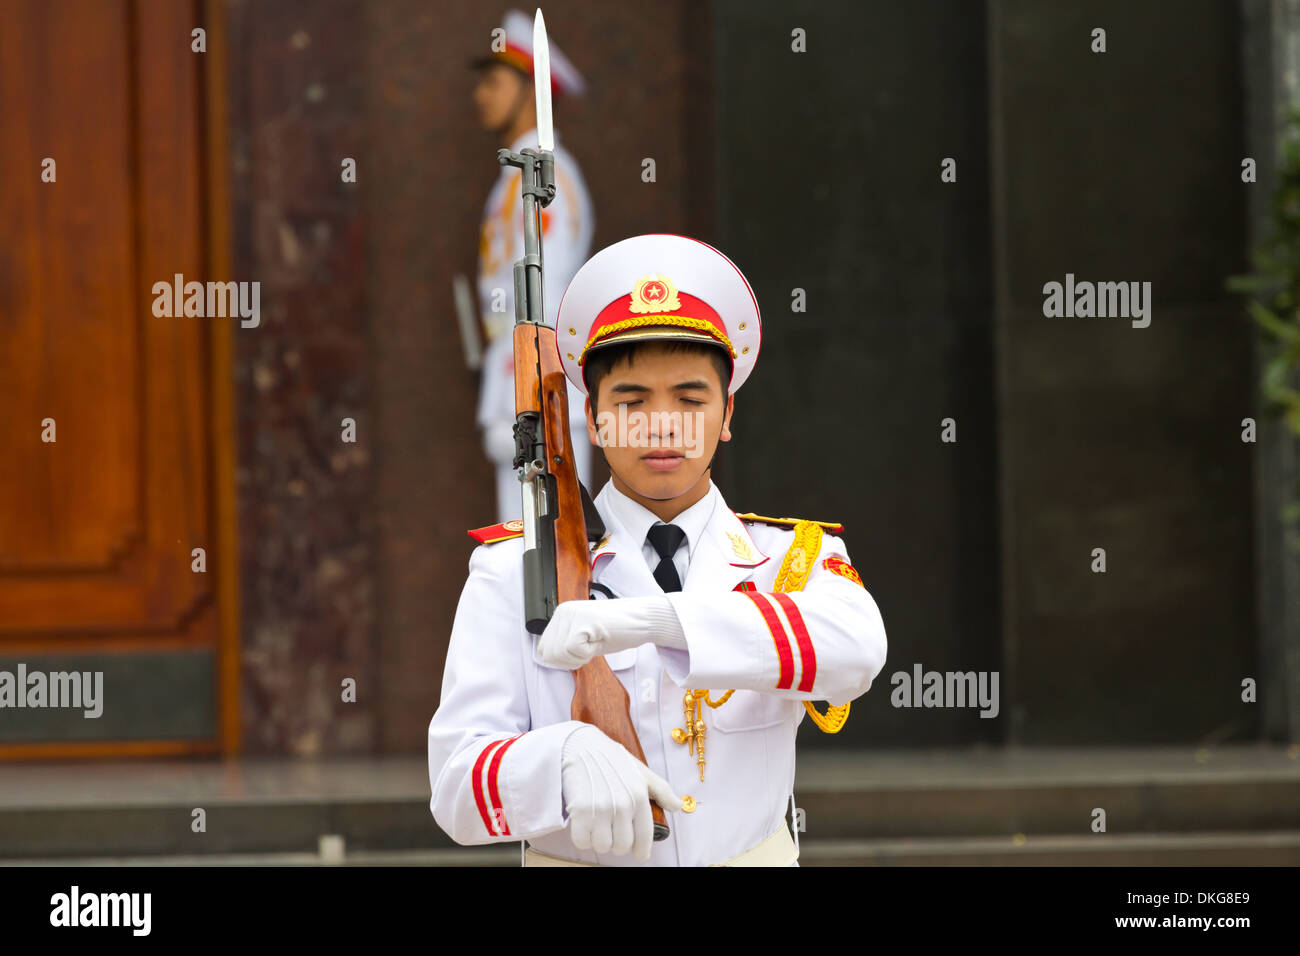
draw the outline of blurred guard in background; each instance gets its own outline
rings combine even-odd
[[[504,522],[520,516],[520,489],[513,463],[515,453],[512,330],[514,322],[513,263],[524,255],[520,171],[504,166],[485,205],[480,238],[478,292],[486,342],[478,416],[486,454],[497,470],[498,520]],[[473,95],[482,127],[496,136],[499,144],[515,151],[537,146],[535,94],[533,88],[532,21],[524,13],[511,9],[504,19],[504,43],[494,36],[492,53],[473,63],[480,75]],[[560,142],[558,131],[554,150],[557,197],[540,215],[546,266],[544,300],[547,323],[553,326],[563,290],[589,255],[594,223],[591,200],[577,163]],[[586,432],[582,394],[570,390],[570,416],[578,479],[590,489],[592,449]],[[550,46],[552,93],[557,97],[582,95],[585,87],[580,74],[552,42]]]

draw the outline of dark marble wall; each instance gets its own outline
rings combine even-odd
[[[753,280],[763,314],[764,345],[756,370],[738,396],[724,488],[735,509],[843,522],[851,558],[881,609],[891,647],[885,671],[840,733],[828,738],[805,721],[800,746],[935,744],[999,739],[1003,724],[968,710],[891,708],[889,675],[898,670],[997,670],[1000,665],[991,322],[984,16],[981,4],[945,2],[819,4],[793,14],[787,5],[727,0],[716,5],[720,196],[725,248]],[[958,160],[958,183],[940,182],[940,161],[947,156]],[[957,444],[940,443],[941,419],[957,419]],[[791,30],[806,31],[807,53],[792,52]],[[806,291],[806,312],[792,310],[792,289]]]
[[[261,282],[261,324],[235,332],[241,573],[243,733],[246,751],[303,755],[372,749],[377,738],[379,703],[376,691],[374,546],[371,500],[376,421],[369,363],[365,257],[368,234],[358,187],[340,182],[340,157],[360,155],[364,148],[365,71],[360,29],[362,2],[298,3],[227,0],[229,102],[235,278]],[[341,701],[341,681],[351,677],[359,686],[357,704]],[[356,442],[342,441],[344,418],[356,421]]]
[[[293,753],[419,750],[439,695],[446,643],[472,543],[464,530],[491,521],[493,490],[473,419],[478,380],[463,364],[450,291],[455,273],[474,274],[479,216],[497,170],[493,140],[474,124],[470,59],[485,51],[503,10],[466,0],[341,0],[326,2],[226,0],[237,277],[263,281],[263,326],[238,332],[239,476],[244,662],[244,726],[248,750]],[[557,103],[557,127],[584,170],[597,212],[595,248],[648,230],[707,234],[713,221],[708,11],[684,1],[650,8],[568,1],[546,5],[550,35],[585,75],[591,91],[583,101]],[[357,159],[358,183],[339,182],[340,160]],[[357,443],[340,442],[340,419],[357,420]],[[357,679],[357,703],[340,702],[340,681]],[[656,158],[658,182],[641,183],[642,158]]]
[[[991,4],[993,112],[1000,132],[994,153],[1001,385],[1002,483],[1007,656],[1012,738],[1025,743],[1184,742],[1250,738],[1256,733],[1258,707],[1240,702],[1242,678],[1269,679],[1256,668],[1251,529],[1253,449],[1241,441],[1241,420],[1255,409],[1250,352],[1253,334],[1239,299],[1224,292],[1224,277],[1244,270],[1249,186],[1241,183],[1244,119],[1237,6],[1212,0],[1159,3],[1102,2],[1083,7],[1007,0]],[[1070,273],[1080,279],[1150,281],[1154,303],[1150,327],[1134,328],[1124,319],[1044,318],[1042,285]],[[1096,26],[1107,30],[1108,53],[1090,53],[1090,33]],[[1107,551],[1107,573],[1091,572],[1093,548]]]
[[[727,488],[736,507],[843,521],[854,562],[882,609],[891,649],[884,673],[837,739],[804,728],[808,745],[957,743],[981,740],[1050,744],[1185,742],[1252,737],[1256,712],[1239,701],[1242,677],[1257,676],[1251,558],[1251,446],[1240,441],[1240,420],[1253,411],[1249,325],[1222,283],[1243,267],[1247,194],[1239,176],[1243,148],[1240,31],[1234,5],[1214,2],[1066,5],[1030,2],[829,3],[794,11],[785,4],[718,0],[717,17],[720,217],[724,246],[753,277],[764,312],[765,350],[738,401]],[[1153,282],[1156,316],[1147,330],[1116,319],[1046,319],[1041,286],[1069,272],[1082,279]],[[1001,713],[991,721],[970,710],[894,708],[889,677],[919,664],[927,671],[999,671]],[[1110,52],[1089,53],[1091,29],[1107,28]],[[940,419],[957,420],[957,444],[940,443]],[[957,183],[939,181],[942,158],[957,159]],[[1094,547],[1108,551],[1108,573],[1090,572]],[[807,290],[807,312],[791,311],[793,288]],[[790,50],[794,28],[806,30],[807,53]]]

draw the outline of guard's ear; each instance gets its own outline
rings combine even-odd
[[[731,438],[730,424],[734,410],[734,393],[728,394],[722,427],[720,434],[720,441],[729,441]]]
[[[600,439],[600,435],[594,417],[592,403],[590,395],[588,395],[584,402],[584,408],[586,417],[588,437],[591,444],[597,447],[603,447]]]

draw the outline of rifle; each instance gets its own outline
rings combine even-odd
[[[539,212],[555,198],[549,55],[544,22],[539,8],[534,25],[534,69],[539,147],[514,152],[505,147],[498,151],[498,162],[521,169],[525,249],[524,256],[513,265],[516,321],[513,333],[516,421],[514,466],[519,470],[522,492],[524,599],[525,624],[530,633],[542,634],[560,601],[591,599],[590,544],[604,536],[603,524],[577,477],[569,427],[566,377],[559,359],[555,330],[546,325],[543,298],[543,261]],[[645,757],[631,720],[628,693],[601,655],[574,672],[575,687],[571,718],[594,725],[644,763]],[[651,802],[655,841],[665,839],[670,833],[662,808]]]

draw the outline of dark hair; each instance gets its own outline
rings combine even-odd
[[[707,344],[678,340],[657,341],[651,340],[640,340],[619,344],[613,344],[593,351],[586,359],[583,365],[583,374],[594,413],[600,384],[604,377],[620,362],[632,363],[639,352],[648,346],[661,348],[670,353],[704,354],[711,359],[717,372],[725,405],[732,372],[731,359],[724,349]]]

